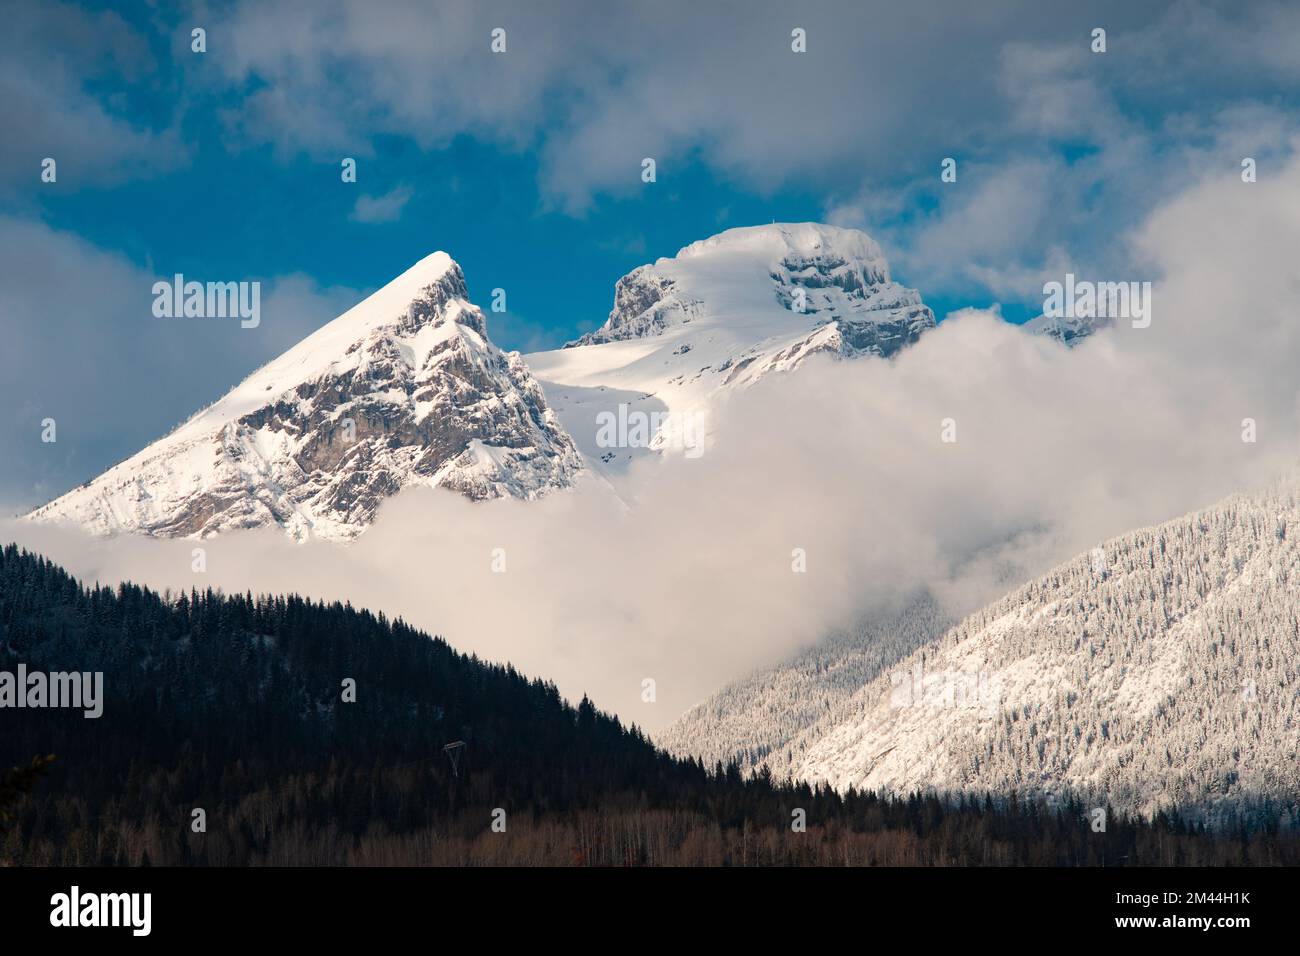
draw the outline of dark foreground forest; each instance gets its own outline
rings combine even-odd
[[[225,596],[209,591],[166,597],[134,585],[87,589],[54,564],[10,545],[0,553],[0,670],[104,672],[103,715],[89,720],[78,710],[0,708],[0,767],[13,767],[0,782],[0,863],[12,865],[813,865],[1292,865],[1300,863],[1300,838],[1270,830],[1206,833],[1169,816],[1143,823],[1109,814],[1105,832],[1094,832],[1086,809],[1001,797],[948,801],[919,796],[900,801],[741,777],[739,770],[674,759],[585,700],[574,708],[549,684],[456,652],[443,641],[371,612],[290,597]],[[791,826],[802,810],[806,831]]]

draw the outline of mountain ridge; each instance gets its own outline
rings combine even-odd
[[[1145,816],[1173,808],[1214,825],[1233,824],[1269,805],[1266,816],[1300,825],[1300,670],[1300,548],[1288,530],[1300,527],[1300,486],[1289,482],[1262,492],[1238,496],[1162,524],[1129,532],[1048,572],[970,616],[859,690],[849,707],[852,713],[808,748],[792,772],[795,779],[889,792],[1010,792],[1094,800]]]
[[[894,283],[879,245],[863,232],[814,223],[774,224],[733,229],[686,245],[675,257],[637,268],[616,284],[614,308],[604,325],[562,349],[522,357],[491,344],[482,310],[472,304],[460,267],[444,251],[428,255],[361,302],[252,373],[227,393],[139,452],[24,516],[38,522],[69,521],[102,536],[118,533],[203,538],[234,530],[273,526],[299,541],[314,537],[345,543],[362,534],[385,499],[413,484],[443,487],[475,500],[508,497],[530,500],[569,487],[583,471],[618,472],[639,457],[684,447],[692,458],[702,450],[716,401],[773,373],[791,371],[813,356],[888,358],[934,326],[934,316],[915,291]]]

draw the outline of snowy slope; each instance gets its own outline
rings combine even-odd
[[[680,757],[699,757],[711,768],[718,760],[725,764],[735,760],[743,771],[752,772],[765,765],[779,778],[789,776],[809,746],[851,715],[850,704],[855,693],[887,668],[939,636],[954,622],[927,593],[907,602],[901,612],[864,618],[855,628],[833,634],[775,667],[760,670],[728,685],[656,735],[656,743]]]
[[[460,267],[443,252],[425,258],[377,292],[247,378],[233,390],[162,439],[92,481],[31,513],[32,520],[69,520],[102,534],[121,532],[202,537],[232,529],[278,524],[295,538],[351,539],[365,529],[382,500],[412,483],[447,487],[475,499],[511,496],[529,499],[570,484],[583,462],[518,353],[504,353],[488,340],[482,312],[470,303]]]
[[[1300,488],[1292,486],[1250,497],[1240,497],[1166,524],[1126,535],[1047,574],[969,618],[862,689],[851,702],[851,714],[811,744],[796,768],[795,777],[861,789],[1066,793],[1145,814],[1173,806],[1187,808],[1216,823],[1230,822],[1237,813],[1273,800],[1262,816],[1274,819],[1294,813],[1300,796],[1300,553],[1294,532],[1300,528]]]
[[[620,408],[662,416],[650,448],[690,450],[692,428],[707,430],[711,404],[729,389],[744,387],[773,372],[788,371],[814,354],[891,356],[934,326],[934,317],[915,291],[893,282],[878,244],[859,231],[812,223],[739,227],[687,246],[674,257],[640,267],[618,281],[613,309],[605,325],[562,349],[527,355],[528,364],[540,381],[551,404],[588,459],[604,470],[620,469],[648,447],[611,447],[598,441],[598,415]]]

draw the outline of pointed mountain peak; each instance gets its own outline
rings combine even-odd
[[[474,499],[505,497],[533,498],[568,485],[583,466],[580,455],[548,406],[539,386],[517,353],[504,353],[488,340],[483,313],[469,301],[463,272],[447,254],[437,251],[263,367],[170,434],[84,486],[31,513],[34,520],[70,520],[99,533],[132,532],[155,535],[203,537],[233,529],[278,524],[296,538],[350,539],[363,532],[384,499],[409,485],[446,487]]]
[[[305,339],[294,350],[317,351],[320,345],[328,352],[331,344],[348,337],[359,339],[372,332],[396,330],[405,333],[413,332],[426,325],[436,325],[447,319],[468,325],[482,336],[487,336],[482,312],[470,303],[465,278],[459,265],[445,252],[439,251],[426,256],[352,308]]]

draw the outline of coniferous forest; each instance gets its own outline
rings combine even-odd
[[[767,774],[672,757],[585,700],[572,707],[550,683],[458,653],[444,642],[377,613],[290,596],[223,595],[209,591],[164,596],[128,583],[115,589],[84,586],[54,564],[10,545],[0,553],[0,670],[103,672],[103,714],[88,720],[79,709],[0,709],[0,766],[11,768],[0,782],[0,861],[9,865],[1039,865],[1283,865],[1300,863],[1300,839],[1274,829],[1212,833],[1167,814],[1146,822],[1108,814],[1105,832],[1096,832],[1084,804],[1017,800],[1014,794],[946,799],[931,794],[899,799],[780,783]]]

